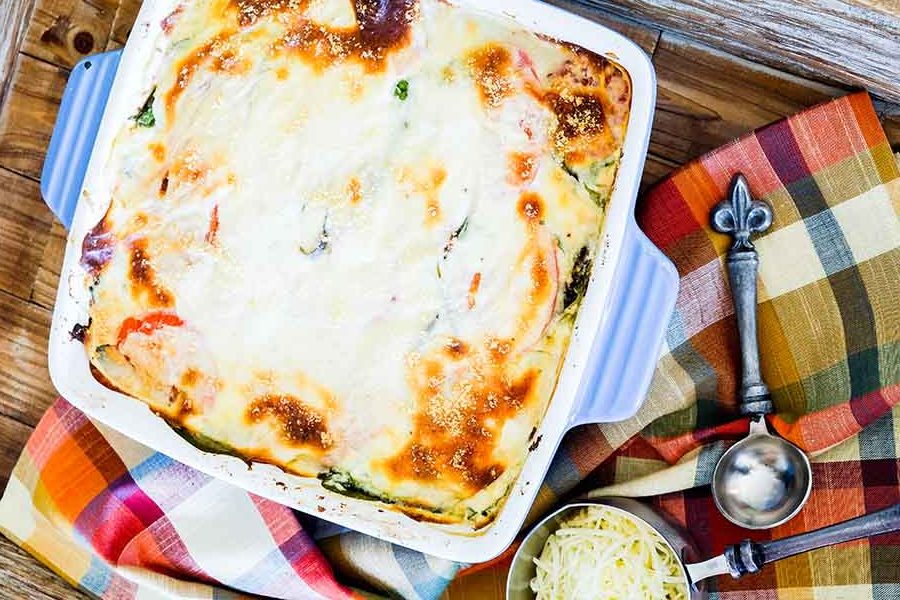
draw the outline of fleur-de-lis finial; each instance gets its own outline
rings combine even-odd
[[[734,240],[731,250],[754,249],[750,239],[751,234],[764,232],[770,227],[773,217],[772,209],[767,203],[752,199],[747,180],[743,174],[739,173],[732,180],[729,191],[728,198],[716,206],[711,213],[712,228],[721,233],[731,234]]]

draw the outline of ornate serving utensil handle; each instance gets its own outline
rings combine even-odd
[[[741,413],[752,416],[769,414],[773,409],[769,391],[761,376],[757,331],[757,279],[759,260],[758,254],[750,239],[751,234],[764,232],[772,225],[773,213],[768,204],[752,199],[745,175],[739,173],[733,178],[727,199],[715,207],[712,212],[712,226],[717,232],[730,234],[734,241],[728,252],[726,260],[734,303],[742,356],[742,383],[740,393]],[[754,418],[754,423],[762,420]]]

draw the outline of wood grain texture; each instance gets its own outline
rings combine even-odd
[[[28,300],[42,259],[49,235],[52,217],[40,198],[38,184],[0,167],[0,217],[0,246],[3,250],[0,254],[0,289],[24,300]]]
[[[19,47],[26,33],[33,6],[34,0],[5,0],[5,4],[0,9],[0,111],[2,109]]]
[[[578,0],[603,10],[648,22],[665,30],[681,32],[708,45],[788,71],[811,77],[868,88],[888,100],[900,102],[900,15],[895,0],[653,0]]]
[[[788,74],[705,47],[692,43],[680,36],[664,33],[653,57],[658,79],[657,109],[649,152],[659,157],[680,164],[696,157],[756,128],[831,98],[846,94],[845,90]]]
[[[0,598],[13,600],[90,600],[91,596],[69,586],[64,580],[16,546],[11,541],[0,535],[0,592]]]
[[[661,30],[629,19],[620,17],[609,13],[600,11],[585,5],[577,0],[544,0],[548,3],[605,26],[629,38],[650,55],[652,55],[661,34]]]
[[[106,46],[118,4],[117,0],[36,0],[36,6],[21,50],[25,53],[62,67],[70,68],[82,58],[90,54],[103,51]]]
[[[874,105],[886,135],[892,147],[895,152],[900,152],[900,103],[889,103],[875,99]]]
[[[51,310],[55,303],[56,294],[67,241],[67,231],[58,221],[54,219],[49,231],[36,274],[30,298],[33,303]]]
[[[20,53],[7,100],[0,117],[0,165],[38,180],[61,97],[68,75],[66,70]]]
[[[19,451],[25,444],[32,431],[32,427],[4,415],[0,414],[0,448],[12,450],[0,452],[0,489],[4,489],[12,471],[18,459]]]
[[[0,415],[4,415],[30,426],[36,425],[42,414],[55,398],[56,394],[49,377],[47,362],[47,347],[52,311],[24,301],[5,292],[0,292],[0,378]]]
[[[142,0],[120,0],[114,17],[109,38],[111,42],[115,42],[124,46],[142,4]]]
[[[640,194],[643,194],[681,165],[681,164],[661,157],[651,153],[647,156],[640,186]]]

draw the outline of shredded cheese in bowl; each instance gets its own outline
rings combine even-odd
[[[680,563],[671,548],[657,532],[645,523],[614,509],[599,505],[581,509],[563,521],[557,531],[548,538],[539,557],[534,559],[536,566],[536,576],[531,582],[531,589],[536,595],[536,600],[685,600],[689,597]]]

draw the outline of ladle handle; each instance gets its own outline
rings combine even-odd
[[[758,254],[750,240],[751,234],[763,232],[769,228],[774,214],[768,204],[752,199],[746,178],[739,172],[732,181],[727,199],[716,206],[711,213],[712,226],[717,232],[730,234],[734,241],[726,257],[739,334],[742,364],[741,413],[747,415],[763,415],[772,412],[773,408],[768,388],[761,378],[757,331],[757,277],[759,261]]]
[[[755,542],[748,540],[726,548],[725,558],[730,574],[736,578],[748,573],[755,573],[765,565],[779,560],[820,548],[854,540],[900,531],[900,502],[885,509],[806,533],[767,542]]]

